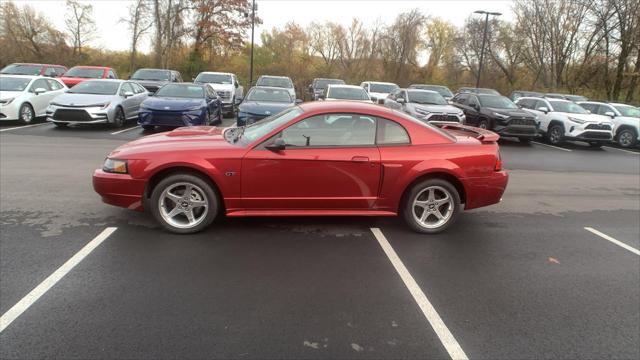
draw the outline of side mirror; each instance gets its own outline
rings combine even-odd
[[[546,114],[549,112],[548,108],[544,106],[540,107],[538,107],[537,110],[542,112]]]
[[[615,113],[611,111],[608,111],[603,114],[612,118],[615,118]]]
[[[236,80],[234,83],[234,87],[237,88],[239,87],[239,84]]]
[[[265,148],[271,151],[278,152],[283,150],[286,149],[286,144],[283,138],[277,138],[271,143],[266,145]]]
[[[45,93],[46,91],[46,89],[42,88],[36,88],[34,91],[35,95],[39,95]]]
[[[295,99],[295,104],[300,104],[304,101],[302,99]]]
[[[124,93],[124,98],[128,98],[134,95],[134,93],[129,91],[128,91]]]
[[[403,98],[397,98],[396,101],[401,104],[407,103],[405,102],[407,101]]]

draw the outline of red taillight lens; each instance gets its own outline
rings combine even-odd
[[[494,169],[494,171],[502,171],[502,167],[503,165],[501,159],[500,153],[498,151],[498,153]]]

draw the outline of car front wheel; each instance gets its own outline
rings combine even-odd
[[[626,148],[630,148],[634,146],[635,146],[637,140],[636,135],[632,130],[628,129],[624,129],[618,133],[617,138],[616,140],[621,147]]]
[[[218,197],[210,184],[199,176],[188,174],[174,174],[160,181],[154,189],[149,202],[149,207],[155,219],[168,231],[180,234],[186,234],[199,232],[211,224],[218,212]]]
[[[21,122],[25,124],[29,124],[34,120],[35,116],[35,114],[33,108],[30,104],[26,103],[22,104],[19,110],[19,115]]]
[[[482,129],[488,129],[489,127],[489,122],[485,119],[481,120],[480,120],[478,124],[478,127]]]
[[[563,142],[564,132],[564,128],[560,125],[553,125],[549,130],[547,135],[547,139],[551,144],[556,145],[560,144]]]
[[[116,110],[116,113],[114,118],[113,127],[118,128],[123,127],[125,124],[125,116],[124,111],[119,106]]]
[[[410,190],[406,197],[403,206],[403,216],[410,228],[417,232],[428,234],[433,234],[441,232],[445,230],[454,223],[460,211],[461,206],[460,195],[454,186],[446,180],[438,179],[428,179],[415,184]]]

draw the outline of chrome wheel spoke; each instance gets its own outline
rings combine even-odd
[[[429,202],[433,202],[435,199],[435,190],[432,188],[430,188],[428,194],[428,200]]]
[[[178,195],[168,192],[167,195],[167,199],[168,199],[172,201],[176,204],[180,204],[179,203],[182,199],[182,197]]]
[[[453,209],[453,196],[447,189],[441,186],[434,185],[424,188],[414,197],[413,206],[413,216],[420,226],[431,229],[441,227],[449,221],[452,215]]]
[[[417,200],[414,202],[414,206],[417,206],[423,209],[426,209],[427,207],[427,201],[421,201]]]
[[[195,223],[196,220],[192,209],[190,209],[184,212],[190,224]]]
[[[434,215],[440,220],[444,219],[446,217],[441,213],[439,208],[436,208],[434,212]]]
[[[191,201],[192,208],[205,207],[207,206],[207,203],[205,201],[197,200],[193,200],[195,201]]]
[[[193,189],[192,185],[188,184],[189,185],[186,185],[183,195],[183,198],[188,199],[190,199],[192,195],[192,189]]]
[[[183,213],[183,209],[181,207],[177,206],[175,206],[168,214],[167,212],[167,217],[172,218],[179,214]]]

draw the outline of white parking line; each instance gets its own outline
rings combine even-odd
[[[594,234],[599,236],[604,239],[609,241],[635,254],[640,256],[640,250],[639,250],[620,241],[601,232],[593,228],[589,227],[584,227],[584,229]]]
[[[547,144],[537,142],[533,141],[531,143],[548,147],[568,152],[572,152],[572,150],[559,147]]]
[[[41,297],[78,264],[117,229],[116,227],[108,227],[86,245],[72,257],[30,292],[11,308],[0,317],[0,333],[5,329]]]
[[[624,149],[614,148],[615,147],[602,146],[607,149],[611,149],[621,151],[627,153],[633,154],[636,155],[640,155],[640,152],[637,152]]]
[[[433,306],[400,259],[379,228],[372,228],[370,229],[401,278],[433,329],[452,359],[461,359],[466,360],[468,358]]]
[[[1,129],[0,128],[0,132],[4,132],[7,131],[20,129],[33,127],[45,125],[50,124],[46,122],[45,123],[41,123],[35,124],[27,125],[16,127]]]
[[[111,135],[116,135],[122,133],[139,128],[141,127],[139,126],[136,126],[122,130],[116,131],[117,132],[112,132]]]

